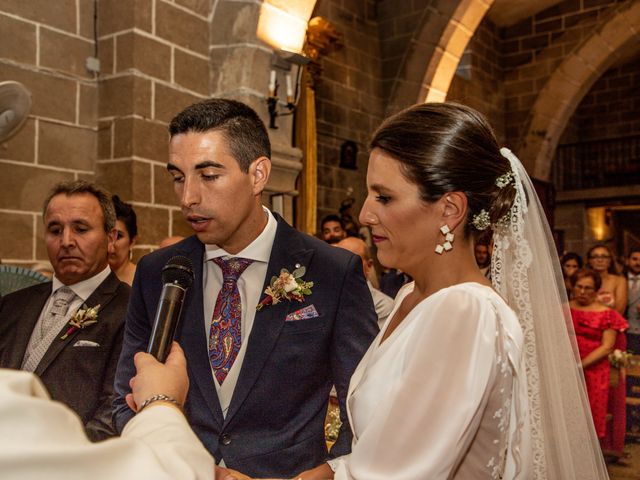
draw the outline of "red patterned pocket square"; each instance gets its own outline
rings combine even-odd
[[[286,316],[285,321],[295,321],[314,318],[319,316],[319,314],[314,306],[315,305],[310,305],[291,313]]]

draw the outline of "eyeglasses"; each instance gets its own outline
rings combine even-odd
[[[612,256],[608,255],[604,254],[606,255],[593,255],[589,256],[589,259],[610,259],[611,257]]]

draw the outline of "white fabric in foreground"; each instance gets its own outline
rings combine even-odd
[[[157,480],[214,480],[214,461],[191,430],[182,414],[173,407],[160,405],[150,407],[134,417],[124,429],[123,436],[92,444],[86,437],[81,420],[68,408],[60,403],[51,401],[41,382],[31,373],[0,368],[0,475],[3,480],[112,480],[116,479]]]
[[[530,461],[527,428],[527,410],[526,380],[522,358],[522,332],[515,314],[491,288],[475,283],[464,283],[440,290],[418,304],[388,338],[380,344],[388,322],[366,353],[351,380],[348,399],[348,411],[354,435],[352,453],[335,461],[337,479],[375,480],[379,479],[412,480],[460,478],[496,478],[503,473],[505,479],[528,479]],[[396,298],[396,309],[413,287],[413,283],[403,287]]]

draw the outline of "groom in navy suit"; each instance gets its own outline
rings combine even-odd
[[[138,265],[126,321],[124,345],[116,376],[115,420],[119,431],[134,414],[124,402],[134,370],[132,359],[136,352],[146,349],[162,285],[161,269],[173,255],[187,256],[194,265],[195,280],[186,297],[176,338],[186,352],[191,386],[184,410],[192,427],[219,463],[253,477],[289,477],[300,475],[332,476],[328,459],[350,452],[351,434],[346,414],[345,399],[351,375],[377,332],[375,312],[358,257],[294,230],[282,218],[263,207],[260,200],[271,170],[270,143],[264,124],[253,110],[240,102],[224,99],[212,99],[190,106],[174,118],[170,125],[170,159],[168,165],[182,212],[197,235],[143,257]],[[339,438],[329,455],[324,439],[324,424],[330,389],[336,384],[343,423]],[[302,287],[292,277],[294,271],[301,282],[313,282]],[[281,279],[268,290],[273,276]]]

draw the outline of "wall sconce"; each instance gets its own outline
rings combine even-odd
[[[268,128],[277,129],[276,121],[277,117],[293,114],[298,100],[299,86],[302,71],[301,66],[310,61],[302,52],[306,36],[307,26],[315,4],[317,0],[298,0],[294,2],[284,2],[280,0],[265,0],[262,4],[258,23],[257,36],[275,49],[269,77],[267,105],[270,119]],[[286,102],[283,110],[279,109],[279,103],[278,90],[280,86],[278,79],[278,71],[282,72],[280,78],[284,75],[286,87]],[[293,65],[297,65],[297,72],[295,76],[295,89],[291,71]]]

